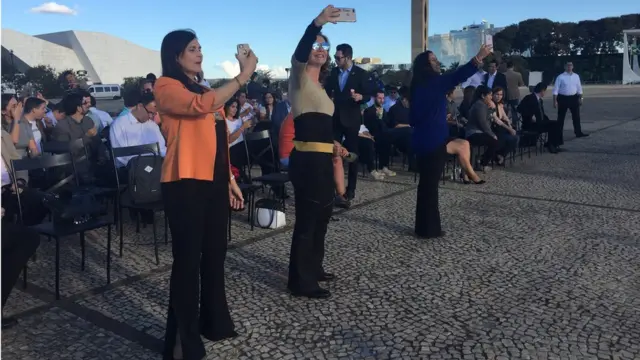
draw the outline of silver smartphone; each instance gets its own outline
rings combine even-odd
[[[247,44],[238,44],[237,47],[237,54],[240,55],[247,56],[251,50],[249,45]]]
[[[337,20],[335,21],[340,22],[356,22],[356,10],[353,8],[336,8],[336,9],[340,10],[339,16]]]

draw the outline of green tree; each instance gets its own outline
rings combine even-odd
[[[28,69],[25,73],[25,77],[28,83],[31,84],[32,88],[42,93],[45,98],[55,98],[63,95],[63,91],[58,82],[59,75],[53,68],[47,65],[39,65]]]
[[[519,49],[518,38],[518,25],[513,24],[504,28],[499,32],[493,36],[494,51],[500,51],[505,54],[520,53]]]
[[[123,79],[124,81],[122,85],[121,86],[121,90],[122,94],[128,93],[129,91],[134,90],[139,90],[141,89],[141,85],[143,81],[145,78],[141,76],[137,77],[127,77]]]

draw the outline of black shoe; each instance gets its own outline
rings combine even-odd
[[[332,295],[331,294],[328,290],[320,288],[318,288],[318,289],[310,291],[302,291],[294,290],[290,289],[291,295],[295,297],[305,297],[313,299],[324,299],[328,298]]]
[[[549,152],[553,154],[557,154],[559,152],[558,148],[552,145],[548,145],[547,148]]]
[[[337,195],[334,202],[334,205],[339,208],[348,209],[350,206],[351,205],[349,200],[346,199],[345,196],[339,195]]]
[[[431,239],[438,238],[446,236],[446,232],[445,231],[441,231],[439,234],[435,235],[421,235],[416,233],[416,235],[418,238],[425,239]]]
[[[1,321],[2,325],[2,330],[8,329],[18,324],[18,322],[16,318],[10,317],[2,317]]]
[[[337,277],[336,275],[331,273],[323,272],[318,279],[318,281],[323,282],[329,281],[333,281],[337,279]]]
[[[588,135],[590,134],[581,133],[577,134],[576,133],[576,138],[581,138],[590,136]]]
[[[238,333],[235,331],[231,330],[230,332],[222,334],[220,334],[208,331],[201,331],[201,335],[205,338],[209,340],[214,342],[237,337]]]
[[[345,195],[347,200],[351,201],[352,200],[355,198],[355,191],[347,190],[346,195]]]

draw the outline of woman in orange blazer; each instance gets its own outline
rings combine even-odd
[[[224,278],[224,263],[227,247],[227,232],[229,208],[240,209],[244,203],[241,192],[230,172],[227,141],[228,133],[222,107],[249,78],[256,68],[257,58],[251,52],[237,56],[242,73],[220,88],[213,90],[199,84],[203,56],[195,32],[178,29],[166,35],[161,46],[161,58],[163,74],[155,83],[154,93],[167,143],[167,150],[162,169],[162,190],[165,209],[172,237],[173,264],[170,283],[170,294],[164,353],[164,359],[200,360],[207,355],[200,335],[212,341],[236,336],[226,301]]]

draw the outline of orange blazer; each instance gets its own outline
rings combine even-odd
[[[213,90],[206,88],[204,94],[197,94],[190,91],[179,81],[168,77],[159,77],[156,82],[154,88],[154,95],[159,113],[162,121],[162,131],[166,138],[167,151],[163,164],[161,182],[168,182],[177,181],[183,179],[213,180],[217,141],[215,129],[216,118],[225,119],[223,109],[213,109],[216,94]]]

